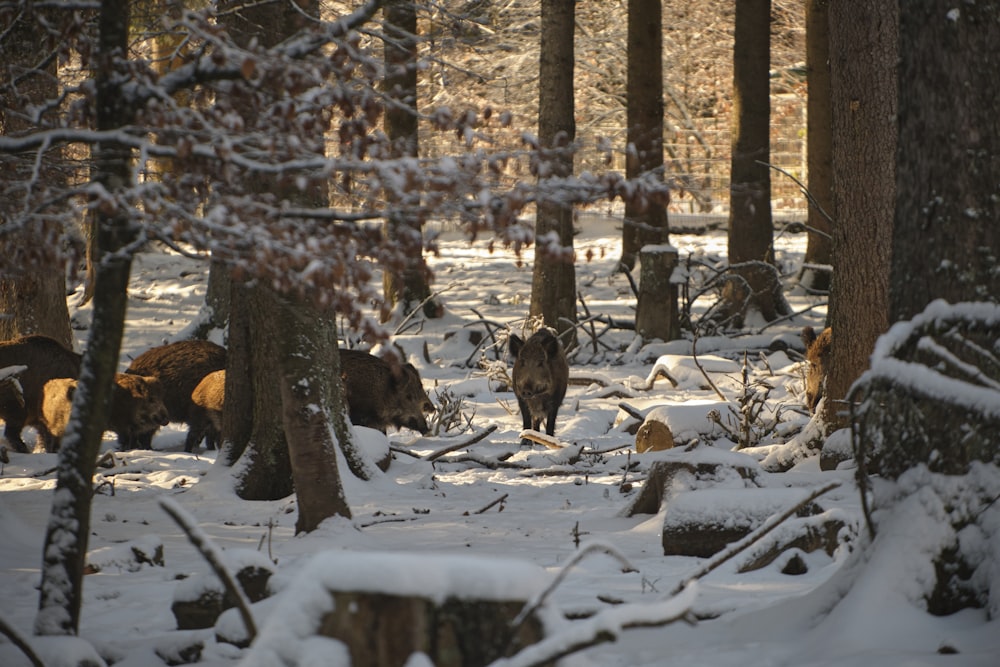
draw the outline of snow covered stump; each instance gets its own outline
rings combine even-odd
[[[912,320],[896,323],[878,340],[871,358],[871,367],[854,384],[848,397],[857,401],[854,413],[854,448],[863,470],[894,478],[918,464],[925,463],[932,472],[966,474],[972,461],[1000,463],[1000,313],[1000,305],[989,303],[950,304],[938,299]]]
[[[674,340],[680,338],[680,330],[677,309],[677,287],[673,280],[673,275],[678,263],[678,254],[676,249],[668,245],[647,245],[640,250],[639,257],[641,266],[639,290],[636,315],[636,331],[647,341],[657,338],[664,341]]]
[[[541,567],[525,561],[444,554],[384,553],[340,551],[317,554],[279,595],[279,602],[250,651],[246,665],[349,664],[353,667],[387,667],[414,664],[412,656],[422,654],[436,667],[476,667],[510,655],[545,638],[539,614],[546,611],[544,605],[515,627],[512,622],[530,600],[547,586],[551,578]],[[343,662],[330,662],[331,641],[328,637],[341,644]]]

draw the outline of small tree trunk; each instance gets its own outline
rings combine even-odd
[[[641,273],[636,316],[636,331],[647,341],[657,338],[663,341],[674,340],[680,337],[678,314],[676,309],[677,295],[677,288],[671,279],[678,260],[677,251],[670,246],[646,246],[640,252]]]
[[[74,396],[70,427],[63,439],[55,494],[43,552],[41,593],[34,631],[45,635],[77,634],[82,601],[83,573],[88,541],[93,490],[91,484],[105,424],[110,417],[110,401],[124,325],[132,257],[120,250],[134,240],[135,233],[129,222],[127,210],[117,208],[109,215],[97,209],[97,256],[92,326],[88,345],[83,358],[79,386]],[[107,0],[100,5],[96,84],[97,130],[114,130],[132,123],[133,113],[121,92],[122,55],[126,53],[129,4],[120,0]],[[95,179],[110,193],[120,193],[130,184],[130,150],[107,141],[95,148]]]
[[[829,0],[808,0],[806,4],[806,57],[808,84],[807,135],[808,187],[815,204],[809,206],[807,224],[809,229],[805,265],[830,265],[832,261],[832,231],[830,219],[836,219],[833,200],[832,138],[829,33]],[[831,271],[804,268],[799,282],[810,290],[827,291],[830,287]]]

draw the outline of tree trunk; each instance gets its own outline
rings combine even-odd
[[[339,360],[334,319],[320,315],[311,307],[282,301],[280,322],[282,346],[280,361],[281,373],[279,377],[284,434],[287,441],[298,509],[296,532],[311,532],[326,518],[334,516],[352,517],[340,484],[331,489],[330,480],[339,479],[335,431],[342,435],[347,430],[342,398],[339,394]],[[339,422],[336,428],[331,427],[335,419]]]
[[[231,312],[231,303],[232,281],[228,267],[223,262],[213,259],[210,264],[208,280],[205,299],[206,305],[210,310],[209,324],[212,328],[221,329],[225,328],[229,320]]]
[[[283,353],[282,347],[285,324],[280,320],[288,316],[279,305],[277,296],[268,288],[258,283],[252,286],[242,285],[233,291],[233,315],[230,326],[230,348],[227,357],[226,397],[224,405],[222,431],[227,441],[227,457],[234,462],[238,453],[242,459],[236,490],[238,496],[246,500],[273,500],[286,497],[294,491],[291,465],[283,420],[281,388],[281,370],[277,361]],[[244,384],[238,386],[241,376]]]
[[[769,167],[770,109],[769,53],[770,47],[770,0],[742,0],[736,3],[733,65],[734,84],[730,200],[728,252],[730,265],[754,261],[774,263],[773,234],[770,200],[770,171]]]
[[[63,273],[51,259],[55,249],[43,247],[52,242],[48,227],[52,223],[40,222],[30,229],[0,233],[0,256],[6,258],[0,271],[0,340],[9,340],[20,335],[41,334],[55,339],[71,350],[74,346],[66,297],[66,281]],[[56,59],[51,59],[44,69],[37,69],[38,63],[44,61],[49,50],[53,48],[52,40],[33,13],[26,13],[7,27],[0,54],[3,65],[0,75],[0,132],[5,135],[15,135],[37,128],[25,117],[12,113],[3,113],[4,109],[40,106],[57,96]],[[33,184],[33,190],[56,187],[65,182],[60,170],[51,167],[49,157],[40,165],[39,176],[42,182]],[[15,173],[3,174],[8,182],[31,182],[35,166],[31,159],[16,163]],[[21,262],[19,256],[35,259],[35,263]],[[60,149],[50,149],[49,155],[61,155]],[[14,89],[23,100],[13,99]],[[16,87],[10,77],[18,77]],[[51,16],[46,20],[55,21],[59,17]]]
[[[826,387],[824,419],[832,428],[844,423],[842,400],[853,383],[867,367],[876,340],[888,327],[888,269],[891,258],[892,224],[895,201],[895,172],[897,93],[896,78],[898,8],[894,4],[869,0],[847,3],[830,3],[831,97],[839,102],[833,107],[832,122],[833,131],[834,202],[838,217],[833,236],[834,277],[829,309],[829,321],[837,344],[833,347]]]
[[[953,303],[964,301],[997,301],[1000,297],[1000,120],[1000,62],[994,55],[1000,43],[1000,10],[996,1],[965,4],[944,18],[939,4],[922,0],[910,0],[900,15],[898,86],[899,94],[897,167],[895,173],[895,214],[889,282],[889,323],[911,319],[938,297]]]
[[[243,499],[278,499],[300,490],[297,530],[313,530],[326,516],[349,515],[335,459],[330,451],[334,444],[331,426],[341,447],[353,452],[349,430],[346,426],[338,367],[329,350],[336,347],[331,323],[302,295],[284,298],[259,282],[250,285],[233,283],[223,425],[225,459],[230,463],[241,460],[236,492]],[[311,2],[294,9],[284,5],[259,5],[226,15],[227,29],[242,46],[254,39],[269,47],[291,36],[310,16],[319,15],[318,4]],[[316,178],[300,188],[299,184],[259,177],[259,187],[299,207],[324,207],[328,205],[326,183]],[[321,134],[312,148],[316,155],[324,154]],[[257,122],[252,109],[247,110],[248,124]],[[308,413],[318,407],[319,415]]]
[[[626,177],[630,179],[652,174],[661,179],[664,167],[663,128],[662,11],[661,0],[628,0],[627,53],[626,122],[627,144]],[[626,200],[624,214],[622,267],[630,271],[634,268],[637,255],[643,246],[665,244],[669,241],[667,212],[663,204]]]
[[[575,7],[573,0],[541,0],[542,28],[540,55],[539,86],[539,186],[544,189],[546,175],[558,178],[573,176],[573,143],[575,139],[574,100],[574,59],[573,44]],[[575,348],[576,292],[573,241],[573,208],[551,201],[538,204],[535,228],[536,244],[530,312],[533,316],[541,316],[545,325],[553,328],[559,333],[566,349]]]
[[[90,527],[90,513],[93,493],[91,484],[105,424],[110,416],[110,397],[119,354],[126,311],[128,281],[131,267],[131,255],[119,251],[134,240],[135,233],[130,224],[127,209],[117,208],[110,212],[95,206],[98,251],[95,278],[96,287],[91,331],[81,370],[80,383],[73,400],[73,416],[62,443],[51,517],[46,531],[39,610],[35,624],[36,634],[77,634],[82,600],[83,571]],[[105,0],[100,6],[96,82],[97,130],[108,132],[132,124],[134,112],[121,93],[120,85],[126,81],[122,58],[127,48],[129,4],[120,0]],[[95,147],[95,178],[108,193],[117,194],[130,186],[130,149],[110,142],[102,142]]]
[[[808,242],[800,284],[808,290],[829,291],[831,272],[817,267],[832,265],[832,232],[831,219],[836,221],[836,213],[833,205],[832,134],[831,118],[832,106],[830,85],[829,10],[830,0],[808,0],[806,6],[806,62],[808,82],[807,120],[807,148],[808,189],[814,201],[810,203],[807,220]]]
[[[408,0],[390,0],[383,9],[386,39],[384,56],[386,72],[384,87],[389,101],[386,107],[384,118],[385,131],[392,144],[393,157],[417,157],[419,152],[417,101],[417,19],[416,6]],[[404,316],[422,303],[424,315],[429,318],[440,317],[442,313],[440,304],[427,298],[431,295],[430,284],[430,273],[423,256],[422,220],[413,212],[419,209],[419,193],[386,191],[391,211],[387,221],[387,235],[397,243],[401,258],[400,265],[384,265],[383,284],[385,301],[395,307],[401,306],[399,315]]]

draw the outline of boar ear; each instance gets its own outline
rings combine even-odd
[[[509,347],[511,355],[515,358],[517,357],[520,351],[523,346],[523,342],[520,337],[512,333],[509,338]]]
[[[558,337],[551,335],[545,338],[543,344],[546,354],[550,357],[558,356],[560,351],[560,343]]]
[[[67,401],[72,402],[73,397],[75,393],[76,385],[75,383],[67,383],[66,390],[66,397]]]
[[[817,337],[814,330],[812,326],[804,327],[800,335],[801,340],[806,348],[807,350],[816,339]]]

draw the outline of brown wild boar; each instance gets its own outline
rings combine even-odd
[[[806,348],[806,358],[808,365],[805,386],[806,391],[805,405],[811,412],[815,412],[817,406],[824,394],[830,359],[832,340],[832,332],[830,328],[826,328],[817,336],[812,327],[805,327],[801,333],[801,339]]]
[[[511,353],[515,360],[512,375],[514,390],[522,416],[524,430],[538,430],[544,418],[546,434],[553,436],[557,414],[566,393],[569,373],[568,364],[562,345],[550,329],[541,329],[523,342],[516,334],[511,334],[509,340]]]
[[[162,385],[157,378],[117,373],[112,391],[111,410],[106,430],[114,431],[120,440],[168,424],[168,412],[164,403]],[[46,382],[43,388],[41,416],[37,425],[39,436],[48,452],[56,452],[69,422],[73,397],[79,382],[71,378],[56,378]]]
[[[363,351],[340,349],[340,368],[343,379],[350,420],[353,424],[373,428],[385,432],[389,425],[399,428],[404,427],[426,434],[429,430],[424,414],[435,410],[434,406],[424,389],[417,369],[409,363],[394,367],[382,359]]]
[[[226,350],[213,342],[197,340],[186,340],[159,346],[146,351],[134,359],[125,372],[129,374],[158,377],[163,385],[164,397],[170,421],[190,424],[190,416],[193,406],[192,393],[202,379],[211,372],[226,368]],[[152,439],[157,429],[153,428],[146,432],[136,434],[120,442],[125,448],[151,448]],[[185,442],[185,451],[191,452],[205,434],[201,429],[189,429]]]
[[[0,369],[18,365],[25,368],[16,374],[20,390],[11,382],[0,388],[0,416],[5,422],[5,436],[17,452],[26,453],[29,449],[22,439],[21,432],[25,426],[37,427],[41,418],[43,387],[50,379],[67,377],[76,378],[79,374],[82,357],[52,338],[39,335],[29,335],[0,343]]]
[[[193,405],[189,414],[189,427],[192,432],[199,428],[204,435],[206,449],[215,449],[220,440],[222,415],[225,393],[225,377],[226,371],[222,369],[208,374],[201,380],[192,393],[191,397]],[[197,442],[202,439],[197,436],[192,436]]]

